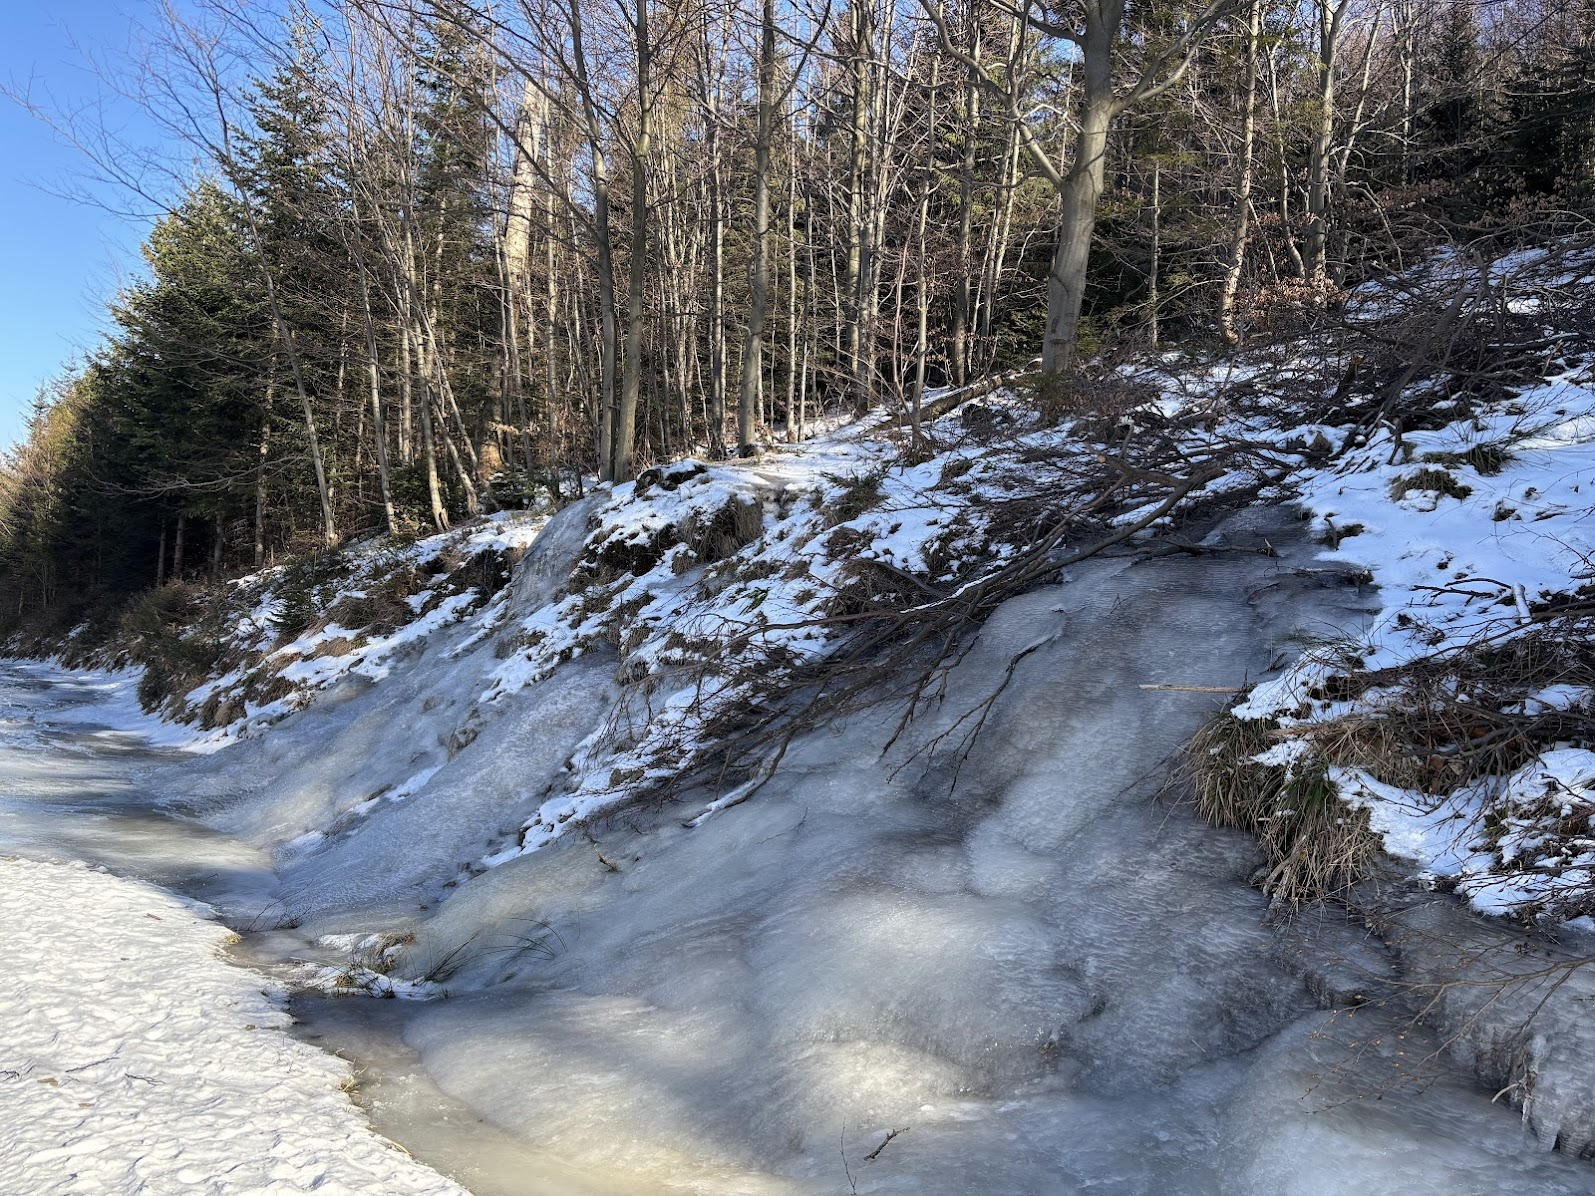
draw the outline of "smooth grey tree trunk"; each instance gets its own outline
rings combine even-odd
[[[1224,339],[1231,345],[1239,345],[1241,338],[1235,315],[1235,306],[1243,271],[1250,232],[1251,197],[1255,156],[1256,103],[1258,75],[1257,54],[1261,23],[1261,0],[1250,0],[1247,21],[1239,177],[1237,181],[1235,201],[1235,223],[1228,250],[1220,304],[1220,322]]]
[[[648,0],[635,0],[636,82],[638,101],[638,125],[632,152],[631,260],[629,264],[629,277],[626,343],[618,407],[613,434],[610,479],[619,482],[631,478],[641,374],[642,345],[646,322],[645,283],[648,264],[650,181],[653,124],[652,57],[648,20]]]
[[[1322,301],[1328,290],[1327,252],[1327,214],[1329,202],[1329,173],[1335,109],[1335,72],[1342,27],[1351,0],[1315,0],[1318,29],[1318,90],[1315,98],[1314,127],[1309,149],[1307,203],[1307,224],[1303,254],[1305,275],[1316,296]]]
[[[746,457],[755,453],[757,432],[756,406],[763,359],[763,340],[769,300],[770,202],[771,147],[774,135],[775,95],[775,0],[763,0],[761,26],[755,154],[753,216],[753,254],[750,285],[750,309],[744,344],[738,406],[738,453]]]

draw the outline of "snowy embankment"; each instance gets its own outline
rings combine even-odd
[[[438,642],[452,661],[491,644],[497,664],[458,677],[445,753],[415,752],[415,767],[304,825],[292,849],[315,852],[382,801],[402,802],[420,791],[498,714],[582,658],[613,666],[616,686],[601,724],[568,744],[568,758],[518,825],[468,866],[490,869],[688,776],[788,679],[825,660],[859,620],[892,603],[928,610],[1000,573],[1051,530],[1049,520],[1112,486],[1090,471],[1093,456],[1144,468],[1148,441],[1162,445],[1164,462],[1203,462],[1215,473],[1139,537],[1144,541],[1204,506],[1251,499],[1299,502],[1331,559],[1364,568],[1383,593],[1385,617],[1358,641],[1338,636],[1234,709],[1276,741],[1248,762],[1328,785],[1395,855],[1486,913],[1543,916],[1580,925],[1595,906],[1595,757],[1584,742],[1595,729],[1595,665],[1546,648],[1569,629],[1556,604],[1581,603],[1595,546],[1588,518],[1595,481],[1595,384],[1576,305],[1595,275],[1590,253],[1563,250],[1516,253],[1475,281],[1461,258],[1445,257],[1354,294],[1346,348],[1301,344],[1284,355],[1202,366],[1176,357],[1126,370],[1100,410],[1039,419],[1035,404],[1004,392],[928,423],[929,444],[908,456],[881,415],[752,464],[680,462],[574,504],[539,546],[537,575],[509,584],[517,563],[549,523],[546,514],[503,513],[475,526],[396,547],[375,543],[241,579],[174,634],[213,647],[217,667],[161,691],[161,711],[193,726],[191,745],[210,749],[257,734],[323,695],[352,693]],[[1541,367],[1516,362],[1488,385],[1428,360],[1389,362],[1399,382],[1362,369],[1358,332],[1429,320],[1456,288],[1474,288],[1469,337],[1529,340]],[[1058,543],[1056,553],[1143,517],[1164,495],[1130,488]],[[1517,676],[1449,677],[1435,693],[1437,662],[1514,647],[1532,659]],[[744,799],[780,756],[776,748],[726,768],[701,817]],[[1412,728],[1413,708],[1483,701],[1491,707],[1469,726]],[[1406,767],[1385,767],[1358,727],[1377,727]]]
[[[374,1135],[346,1093],[353,1080],[348,1064],[287,1036],[288,1019],[258,977],[219,958],[229,934],[196,906],[152,886],[89,868],[0,858],[0,925],[5,926],[6,964],[0,975],[5,1047],[0,1074],[0,1191],[19,1194],[252,1193],[393,1196],[461,1196],[462,1190]]]
[[[1214,696],[1259,684],[1229,721],[1255,724],[1248,768],[1311,778],[1326,821],[1359,825],[1354,776],[1391,788],[1375,830],[1407,801],[1452,801],[1445,742],[1402,723],[1370,748],[1350,732],[1445,703],[1415,702],[1407,665],[1484,633],[1529,640],[1578,584],[1595,405],[1582,341],[1462,387],[1436,368],[1414,383],[1399,356],[1348,370],[1348,348],[1317,338],[1215,365],[1171,356],[1100,379],[1081,397],[1003,391],[929,420],[920,445],[882,414],[752,462],[680,462],[544,515],[514,514],[400,547],[369,544],[232,583],[223,602],[178,592],[145,620],[150,660],[173,634],[207,670],[147,674],[145,691],[219,749],[159,772],[150,788],[271,858],[274,889],[217,903],[238,921],[296,936],[297,979],[322,989],[424,998],[388,1005],[436,1085],[537,1149],[662,1187],[804,1196],[843,1190],[864,1159],[860,1135],[883,1147],[859,1191],[1030,1193],[1051,1182],[1142,1193],[1591,1191],[1587,1167],[1545,1155],[1489,1092],[1534,1098],[1528,1121],[1545,1142],[1595,1140],[1586,1064],[1576,1024],[1548,1005],[1497,1024],[1462,1010],[1430,1040],[1400,986],[1456,980],[1461,940],[1385,948],[1327,913],[1306,932],[1265,923],[1269,899],[1240,883],[1257,868],[1252,843],[1151,806],[1171,754],[1213,713]],[[1518,692],[1491,693],[1493,715],[1580,717],[1589,691],[1534,654]],[[1478,804],[1484,873],[1528,856]],[[1532,753],[1560,778],[1583,767],[1586,738]],[[1360,1005],[1342,1043],[1326,1047],[1320,1002]],[[1278,801],[1242,823],[1262,840],[1300,811]],[[1445,287],[1425,284],[1410,302],[1414,323],[1445,305]],[[1437,1060],[1445,1048],[1492,1083],[1485,1093]],[[1498,299],[1520,326],[1535,319],[1503,275]],[[1529,761],[1481,754],[1468,783]],[[1499,919],[1501,943],[1527,945]]]
[[[1451,402],[1444,378],[1427,380],[1401,396],[1402,409],[1427,415],[1427,425],[1401,433],[1386,426],[1346,447],[1331,464],[1299,471],[1293,485],[1329,555],[1366,567],[1383,594],[1385,613],[1365,637],[1332,643],[1251,694],[1234,714],[1270,724],[1276,745],[1256,760],[1303,776],[1319,769],[1355,818],[1360,811],[1388,854],[1411,863],[1426,884],[1459,892],[1476,911],[1595,931],[1595,659],[1591,654],[1590,583],[1595,577],[1595,368],[1587,337],[1550,322],[1538,328],[1542,368],[1487,404]],[[1595,284],[1595,252],[1550,261],[1538,250],[1497,261],[1490,271],[1492,305],[1528,319]],[[1394,300],[1390,287],[1368,286],[1359,297],[1370,319],[1386,317]]]

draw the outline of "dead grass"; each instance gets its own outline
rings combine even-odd
[[[681,537],[698,561],[708,564],[727,559],[759,538],[763,531],[763,507],[756,501],[734,498],[705,518],[695,513],[688,521]]]
[[[129,608],[120,622],[128,659],[144,668],[137,692],[142,708],[150,713],[158,710],[175,717],[185,717],[183,695],[208,678],[224,656],[230,609],[223,592],[211,590],[180,580],[150,591]]]
[[[1378,853],[1378,841],[1368,828],[1366,811],[1354,811],[1339,800],[1328,774],[1330,760],[1313,748],[1288,765],[1261,764],[1254,758],[1282,740],[1278,726],[1271,720],[1249,720],[1226,712],[1212,719],[1191,741],[1177,777],[1190,785],[1198,813],[1213,824],[1247,832],[1257,838],[1266,860],[1257,881],[1276,903],[1298,910],[1302,905],[1335,897],[1366,876]]]
[[[379,581],[374,581],[362,591],[345,595],[328,610],[327,621],[355,630],[367,630],[380,635],[389,635],[416,617],[407,600],[422,589],[419,575],[414,569],[402,569]]]
[[[1274,720],[1245,720],[1227,712],[1210,721],[1190,743],[1175,779],[1192,792],[1199,815],[1218,825],[1244,830],[1258,838],[1267,862],[1259,881],[1278,901],[1294,906],[1335,897],[1366,874],[1379,853],[1365,816],[1339,800],[1327,772],[1332,767],[1359,769],[1379,782],[1437,800],[1464,787],[1500,782],[1558,746],[1595,747],[1595,714],[1588,699],[1555,709],[1532,699],[1554,685],[1595,694],[1595,616],[1577,613],[1481,638],[1467,645],[1385,669],[1364,670],[1347,661],[1321,681],[1309,696],[1342,708],[1333,716],[1281,728]],[[1544,824],[1549,837],[1537,852],[1554,857],[1553,841],[1566,841],[1569,856],[1588,831],[1586,810],[1564,820],[1547,810],[1513,809],[1510,817]],[[1285,741],[1298,745],[1290,765],[1259,764],[1256,756]],[[1488,813],[1481,825],[1455,831],[1492,843],[1501,829]]]
[[[1415,492],[1431,493],[1465,500],[1472,493],[1472,489],[1460,482],[1448,470],[1436,468],[1424,468],[1414,473],[1397,478],[1391,483],[1390,494],[1392,499],[1398,501]]]
[[[852,476],[828,475],[826,480],[842,487],[841,492],[833,497],[824,495],[822,491],[815,491],[814,501],[817,507],[824,506],[826,514],[825,527],[831,528],[854,520],[876,505],[881,499],[881,485],[888,469],[883,466]]]
[[[1420,459],[1423,463],[1452,467],[1466,465],[1471,467],[1482,476],[1496,476],[1513,460],[1513,455],[1504,442],[1488,442],[1473,445],[1461,452],[1445,452],[1437,451],[1425,452]]]

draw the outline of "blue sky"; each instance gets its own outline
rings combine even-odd
[[[105,305],[127,273],[138,266],[137,248],[148,223],[117,216],[93,206],[61,197],[58,191],[88,192],[112,207],[127,207],[127,199],[88,180],[84,161],[76,151],[60,143],[50,129],[12,103],[0,97],[0,445],[11,444],[23,434],[27,411],[37,390],[78,352],[93,345],[106,320]],[[140,11],[138,0],[51,0],[47,4],[11,6],[0,43],[0,81],[45,100],[46,89],[61,104],[82,103],[100,90],[74,41],[96,57],[117,57],[127,46],[132,20]],[[136,110],[107,109],[111,122],[135,132],[144,126]]]

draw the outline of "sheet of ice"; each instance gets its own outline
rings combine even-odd
[[[887,714],[802,737],[754,798],[699,819],[703,805],[632,811],[467,880],[414,927],[423,961],[455,952],[449,999],[406,1009],[407,1038],[441,1087],[524,1139],[592,1167],[632,1167],[642,1182],[697,1192],[789,1195],[845,1191],[931,1195],[1106,1191],[1128,1196],[1260,1196],[1277,1193],[1595,1192],[1595,1178],[1582,1164],[1545,1154],[1512,1115],[1436,1064],[1409,1090],[1389,1080],[1400,1059],[1369,1045],[1402,1034],[1398,1016],[1371,1010],[1339,1046],[1293,974],[1275,962],[1261,897],[1242,883],[1254,860],[1250,844],[1150,804],[1159,761],[1210,707],[1210,697],[1141,691],[1142,680],[1220,684],[1266,668],[1278,636],[1300,619],[1354,622],[1367,594],[1291,592],[1303,553],[1280,560],[1100,562],[999,610],[952,681],[946,705],[882,758]],[[956,742],[930,764],[907,758],[997,684],[1014,652],[1034,645],[952,786]],[[872,1163],[863,1158],[905,1126]]]
[[[517,819],[615,700],[610,664],[598,650],[472,715],[473,681],[499,664],[487,644],[456,655],[448,631],[379,685],[294,715],[265,739],[184,767],[185,778],[220,796],[216,818],[267,843],[331,825],[333,839],[283,862],[287,907],[311,934],[392,930],[377,988],[450,999],[381,1004],[438,1087],[536,1150],[565,1158],[574,1173],[628,1174],[638,1190],[813,1196],[849,1190],[842,1152],[860,1191],[941,1196],[1097,1189],[1132,1196],[1263,1196],[1280,1184],[1279,1156],[1307,1175],[1334,1174],[1338,1188],[1296,1179],[1298,1191],[1487,1193],[1517,1186],[1562,1196],[1595,1190],[1580,1165],[1543,1154],[1510,1114],[1444,1073],[1428,1075],[1432,1093],[1381,1102],[1387,1123],[1315,1097],[1309,1059],[1322,1021],[1294,973],[1276,963],[1260,896],[1245,886],[1252,846],[1149,804],[1160,762],[1211,705],[1211,697],[1140,690],[1142,680],[1221,684],[1261,674],[1301,622],[1355,624],[1372,596],[1298,578],[1311,547],[1277,560],[1244,554],[1201,560],[1101,561],[999,610],[953,680],[945,705],[882,759],[890,712],[802,737],[750,800],[632,808],[473,875],[473,839],[518,845]],[[930,760],[908,758],[999,682],[1013,653],[1035,644],[952,786],[956,739]],[[339,828],[339,811],[436,766],[440,769],[403,802],[375,801]],[[1227,533],[1290,544],[1277,519]],[[1385,1077],[1355,1069],[1347,1083],[1376,1091]],[[446,741],[464,722],[476,736],[451,753]],[[891,1130],[908,1126],[872,1163],[863,1160]],[[239,798],[246,777],[270,778]]]
[[[40,685],[50,684],[57,698],[67,698],[51,708],[50,716],[52,723],[81,727],[87,735],[105,738],[110,741],[135,742],[144,746],[202,752],[214,751],[225,744],[226,737],[160,718],[142,710],[137,695],[142,669],[130,668],[112,672],[67,668],[55,662],[7,661],[4,666],[14,679],[30,679]]]

